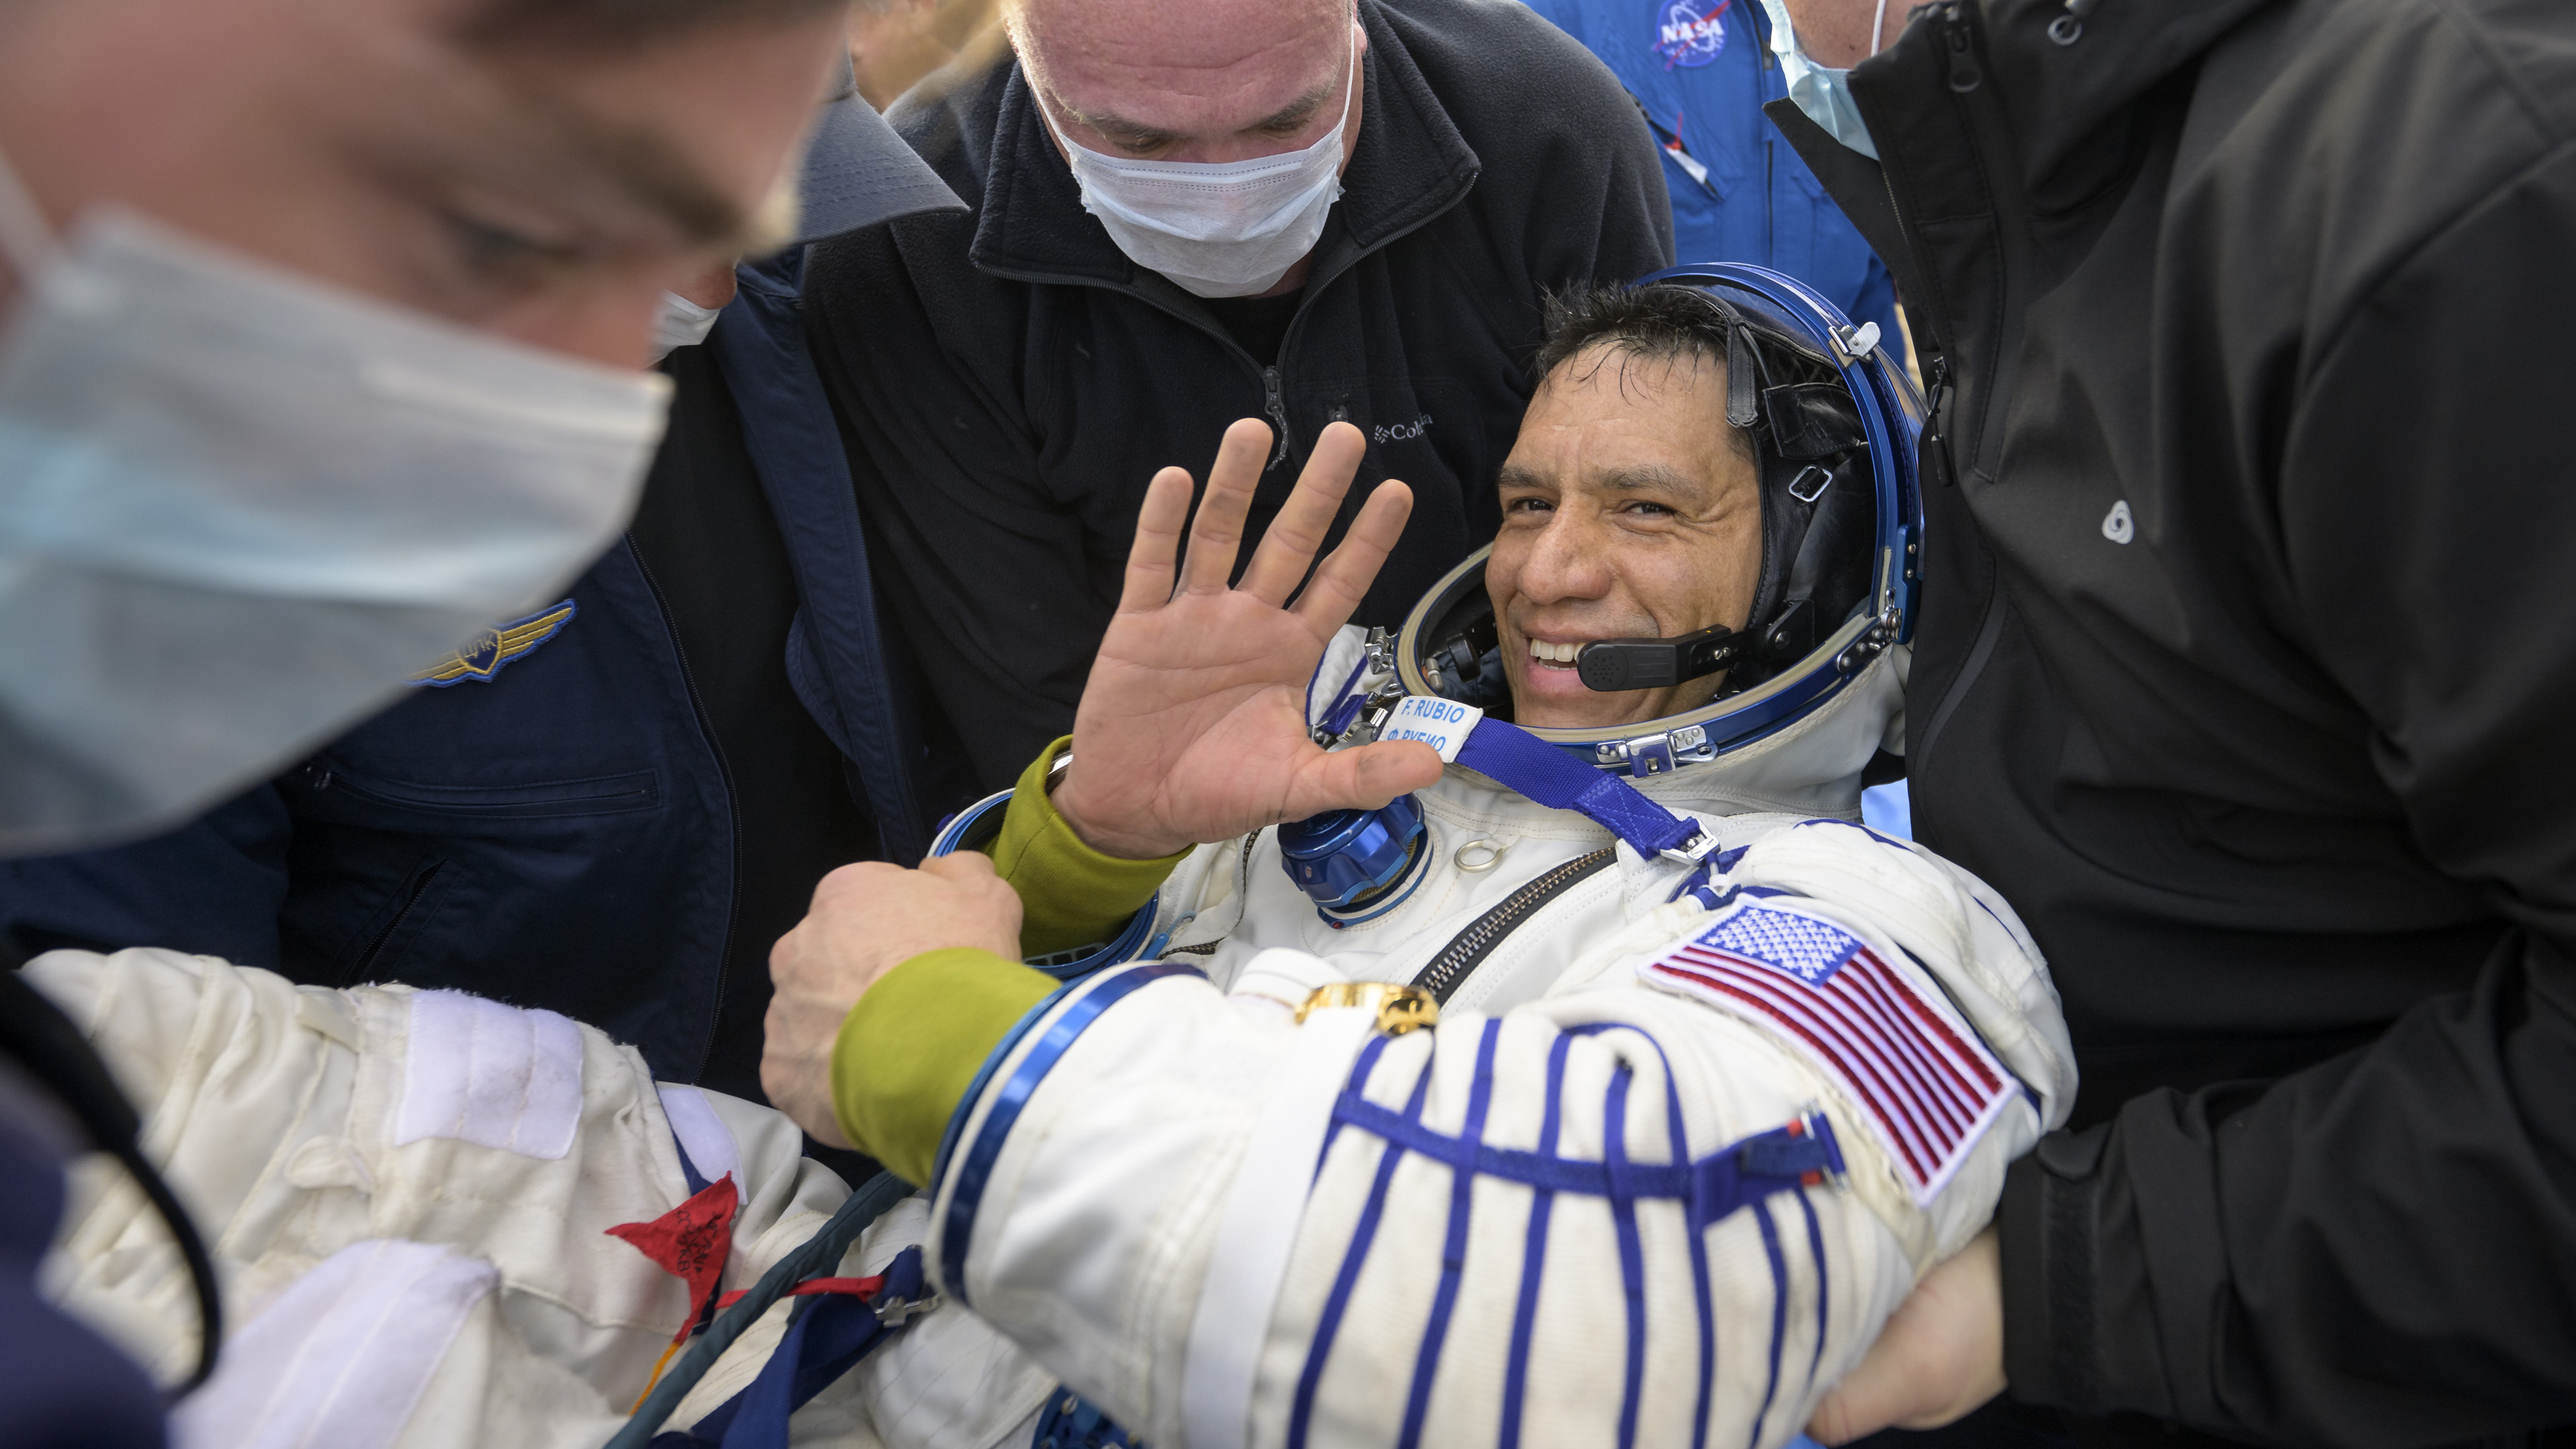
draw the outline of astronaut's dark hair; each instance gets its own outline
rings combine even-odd
[[[1758,451],[1752,431],[1764,426],[1751,402],[1755,388],[1831,379],[1833,369],[1804,342],[1749,317],[1697,287],[1669,284],[1577,285],[1543,297],[1545,340],[1532,361],[1541,382],[1567,363],[1595,351],[1593,369],[1614,361],[1675,362],[1686,358],[1711,362],[1729,379],[1731,437],[1748,458]],[[1737,363],[1748,364],[1743,380],[1732,376]]]
[[[1545,340],[1534,359],[1534,371],[1542,382],[1561,366],[1598,346],[1606,350],[1592,361],[1595,369],[1612,361],[1673,362],[1690,359],[1711,363],[1723,374],[1729,362],[1729,335],[1735,319],[1695,289],[1666,285],[1576,285],[1543,297]],[[1749,460],[1757,455],[1755,441],[1743,428],[1727,429],[1738,451]],[[1628,375],[1623,367],[1619,380],[1624,388]]]
[[[694,30],[727,25],[787,24],[845,8],[849,0],[487,0],[463,19],[459,33],[468,44],[492,49],[527,44],[574,49],[620,49],[658,42]]]
[[[1534,359],[1535,372],[1543,378],[1569,359],[1595,345],[1604,343],[1627,355],[1651,362],[1695,356],[1723,365],[1727,359],[1730,318],[1715,309],[1695,290],[1676,286],[1611,284],[1576,286],[1546,295],[1543,304],[1545,341]]]

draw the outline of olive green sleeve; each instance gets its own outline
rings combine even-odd
[[[852,1143],[909,1183],[928,1184],[943,1131],[978,1070],[1020,1017],[1060,985],[1044,973],[979,949],[960,947],[931,951],[904,961],[870,987],[842,1023],[833,1052],[832,1081],[836,1119]]]
[[[1032,957],[1106,941],[1149,900],[1188,850],[1153,860],[1129,860],[1102,854],[1081,840],[1054,807],[1045,786],[1053,761],[1070,743],[1062,737],[1048,746],[1024,771],[1009,802],[1001,832],[987,850],[999,875],[1016,889],[1024,904],[1022,950]]]
[[[909,1182],[927,1184],[943,1132],[978,1070],[1020,1017],[1059,986],[1053,977],[978,948],[938,949],[906,960],[870,987],[842,1023],[833,1053],[832,1080],[836,1118],[852,1143]],[[1035,956],[1106,940],[1149,900],[1187,851],[1145,862],[1110,857],[1084,844],[1056,811],[1046,789],[1047,770],[1070,741],[1059,738],[1037,757],[1018,782],[998,837],[988,850],[996,869],[1024,901],[1022,950]]]

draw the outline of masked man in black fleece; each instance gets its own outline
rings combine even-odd
[[[2379,1446],[2489,1441],[2576,1421],[2576,790],[2563,745],[2576,701],[2576,602],[2564,587],[2576,506],[2555,424],[2576,385],[2564,346],[2576,215],[2576,9],[2555,0],[1958,0],[1915,8],[1881,55],[1868,59],[1873,0],[1789,0],[1788,95],[1771,114],[1898,276],[1939,412],[1924,447],[1930,558],[1906,718],[1915,817],[1922,841],[1996,885],[2031,925],[2063,994],[2084,1084],[2070,1126],[2014,1167],[1992,1240],[1935,1275],[1817,1422],[1823,1438],[1946,1419],[1994,1394],[2069,1411],[2078,1442],[2116,1442],[2126,1412],[2237,1440]]]
[[[1255,540],[1278,512],[1323,429],[1340,420],[1360,429],[1370,448],[1331,539],[1389,475],[1412,486],[1413,519],[1354,620],[1394,628],[1415,599],[1497,529],[1493,484],[1533,390],[1542,292],[1579,282],[1626,282],[1672,262],[1671,219],[1656,149],[1641,113],[1600,61],[1521,5],[1452,0],[1018,0],[1004,9],[1012,48],[990,64],[915,91],[888,115],[972,212],[863,229],[814,250],[805,281],[815,359],[845,431],[856,489],[897,631],[910,644],[947,728],[927,731],[943,763],[952,742],[974,778],[950,807],[1009,784],[1041,746],[1065,732],[1118,597],[1134,520],[1157,468],[1197,461],[1238,417],[1267,418],[1277,439],[1247,521]]]

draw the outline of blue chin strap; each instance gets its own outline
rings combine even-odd
[[[1697,824],[1648,798],[1621,776],[1595,768],[1525,730],[1497,719],[1478,719],[1457,752],[1456,762],[1481,773],[1539,804],[1578,812],[1610,831],[1642,856],[1663,856],[1694,863],[1708,853],[1710,842]]]

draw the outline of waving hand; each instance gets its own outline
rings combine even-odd
[[[1340,422],[1324,430],[1288,502],[1267,530],[1238,586],[1228,586],[1248,509],[1272,441],[1265,424],[1246,418],[1227,429],[1182,558],[1176,559],[1194,485],[1185,469],[1166,468],[1154,478],[1141,511],[1118,611],[1106,633],[1077,712],[1072,763],[1056,796],[1057,809],[1084,840],[1107,855],[1143,859],[1338,808],[1373,808],[1439,778],[1439,756],[1420,743],[1385,743],[1327,754],[1309,739],[1303,693],[1329,639],[1353,612],[1401,531],[1411,504],[1409,490],[1391,479],[1374,490],[1341,543],[1298,591],[1366,448],[1358,429]]]

